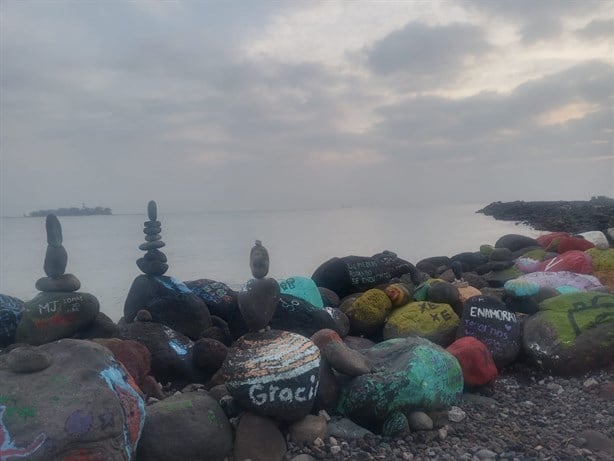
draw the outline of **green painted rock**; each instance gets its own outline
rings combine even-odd
[[[33,348],[39,355],[51,357],[47,366],[16,372],[4,364],[12,354],[23,354],[23,347],[0,357],[0,453],[0,459],[10,461],[21,459],[33,461],[66,460],[132,460],[145,422],[145,409],[144,402],[133,379],[105,347],[89,341],[64,339]]]
[[[99,312],[99,302],[93,295],[82,292],[62,293],[42,292],[30,301],[26,302],[24,312],[16,332],[15,341],[36,345],[47,343],[59,339],[69,337],[91,324]]]
[[[484,274],[484,279],[488,282],[489,286],[496,288],[504,287],[505,282],[519,277],[524,274],[515,266],[500,270],[494,271]]]
[[[540,303],[540,312],[530,317],[524,324],[523,347],[529,357],[546,370],[554,374],[565,375],[579,374],[611,364],[614,359],[614,295],[601,293],[589,292],[566,294],[547,299]]]
[[[459,401],[462,395],[463,387],[462,371],[456,358],[437,345],[423,338],[413,337],[386,340],[362,352],[376,364],[376,371],[355,378],[342,387],[338,404],[338,411],[362,426],[380,429],[384,422],[396,412],[408,413],[415,409],[429,410],[446,407]]]
[[[457,328],[459,324],[459,318],[450,305],[441,303],[424,302],[413,302],[394,310],[385,323],[383,331],[383,339],[400,338],[414,336],[419,336],[427,339],[443,347],[448,346],[454,339]]]
[[[584,251],[591,256],[592,260],[592,268],[593,272],[598,271],[605,271],[614,270],[614,248],[606,249],[591,248],[591,249]]]
[[[371,336],[378,333],[384,324],[386,318],[390,312],[392,307],[392,303],[389,297],[383,290],[377,289],[372,289],[367,291],[355,299],[350,304],[342,303],[341,308],[343,312],[347,315],[350,321],[350,334],[357,336]]]

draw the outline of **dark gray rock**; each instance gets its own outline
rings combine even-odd
[[[79,279],[74,274],[63,274],[55,277],[43,277],[37,280],[35,286],[37,290],[45,292],[73,292],[79,290],[81,286]]]

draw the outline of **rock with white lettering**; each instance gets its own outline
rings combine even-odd
[[[327,309],[320,308],[312,305],[303,299],[287,294],[281,294],[274,314],[268,325],[273,329],[289,331],[309,337],[321,329],[332,329],[341,334],[340,328],[335,319]]]
[[[24,304],[25,309],[16,331],[15,341],[34,345],[38,345],[64,338],[68,338],[80,330],[88,327],[96,318],[99,311],[99,302],[93,295],[82,292],[62,293],[42,292]]]
[[[145,309],[151,313],[152,321],[162,323],[175,330],[180,332],[193,339],[198,339],[203,331],[211,325],[210,314],[206,304],[182,282],[172,277],[166,276],[140,275],[135,278],[129,291],[124,306],[124,318],[126,322],[132,322],[139,310]]]
[[[586,293],[572,293],[553,297],[542,301],[539,306],[540,312],[533,315],[524,322],[523,349],[534,362],[550,373],[561,375],[577,375],[613,364],[614,353],[614,295],[606,293],[588,292]]]
[[[105,347],[89,341],[64,339],[30,349],[29,354],[50,357],[45,366],[26,372],[15,372],[4,364],[13,354],[21,355],[25,348],[18,348],[0,358],[0,459],[10,461],[21,459],[33,461],[66,460],[134,460],[136,449],[145,421],[145,408],[144,401],[133,379],[113,357]]]
[[[24,301],[8,295],[0,294],[0,348],[8,346],[14,342],[16,330],[25,309]]]
[[[450,305],[443,303],[436,303],[425,301],[417,301],[405,305],[394,310],[387,319],[383,329],[383,339],[399,338],[413,336],[419,336],[427,339],[443,347],[449,346],[454,339],[459,323],[459,318]]]
[[[465,302],[457,337],[472,336],[484,343],[489,349],[498,368],[501,369],[516,360],[521,348],[521,326],[515,313],[510,311],[502,301],[492,296],[474,296]]]
[[[456,358],[437,345],[422,337],[389,339],[361,352],[375,364],[375,370],[371,373],[358,376],[342,386],[338,403],[340,413],[367,428],[380,431],[384,422],[398,410],[406,414],[416,409],[427,411],[446,407],[459,401],[462,395],[463,387],[462,370]]]
[[[240,338],[229,350],[225,361],[221,369],[229,392],[243,408],[258,414],[286,420],[297,420],[310,413],[318,391],[320,368],[320,354],[316,345],[306,337],[285,331],[270,330],[265,332],[249,333]]]
[[[318,267],[311,277],[318,287],[323,287],[332,290],[341,298],[353,293],[359,293],[389,282],[392,278],[396,278],[408,273],[417,273],[416,268],[410,263],[397,257],[396,253],[385,251],[371,257],[355,256],[348,256],[340,258],[332,258]]]

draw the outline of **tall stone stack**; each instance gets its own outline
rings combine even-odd
[[[25,303],[25,311],[17,328],[15,341],[38,345],[70,336],[92,323],[95,319],[100,309],[99,302],[93,295],[77,291],[81,286],[79,279],[74,275],[65,273],[68,258],[66,250],[63,245],[62,229],[59,220],[53,213],[46,217],[47,248],[43,266],[46,276],[37,280],[35,286],[40,292],[34,299]]]
[[[168,270],[167,257],[160,249],[166,245],[161,239],[161,223],[157,219],[157,203],[153,200],[148,203],[148,213],[149,221],[144,222],[144,227],[143,231],[145,235],[145,242],[139,246],[140,250],[146,251],[145,255],[137,260],[137,265],[142,272],[149,275],[159,276],[164,274]]]

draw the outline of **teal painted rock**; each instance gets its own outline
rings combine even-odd
[[[36,345],[42,344],[71,336],[92,323],[98,314],[100,308],[98,300],[91,294],[82,292],[60,293],[42,292],[30,301],[25,303],[25,309],[15,335],[15,341]]]
[[[360,425],[379,430],[384,422],[396,412],[408,413],[415,409],[429,410],[446,407],[460,401],[463,389],[463,377],[461,368],[456,358],[437,345],[423,338],[415,337],[387,340],[363,351],[364,355],[376,365],[375,371],[355,378],[342,387],[338,404],[338,411]]]
[[[443,347],[448,346],[454,340],[456,331],[459,324],[459,318],[450,305],[442,303],[436,303],[425,301],[420,302],[413,302],[394,310],[387,319],[383,329],[383,339],[388,339],[415,336],[419,336],[427,339]]]
[[[540,303],[540,312],[528,318],[524,324],[523,339],[523,349],[532,360],[550,373],[561,375],[577,375],[609,365],[614,361],[614,295],[604,293],[589,292],[566,294],[547,299]]]
[[[311,278],[297,276],[279,280],[279,286],[282,294],[289,294],[306,301],[316,307],[323,308],[324,304],[319,290],[315,283]]]

